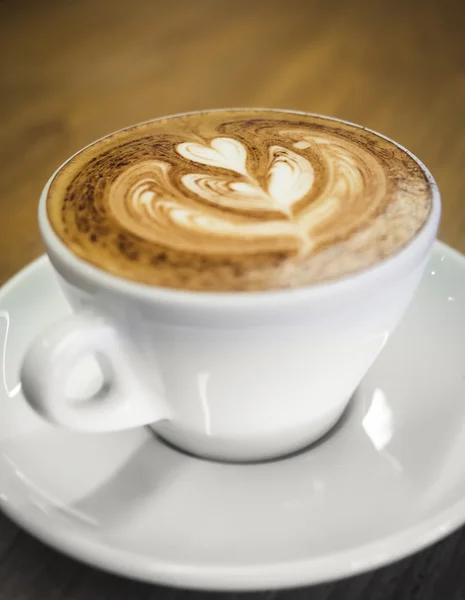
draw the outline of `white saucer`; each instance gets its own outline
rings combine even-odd
[[[70,433],[48,426],[27,407],[17,381],[20,360],[33,335],[68,311],[47,258],[41,258],[19,274],[0,291],[0,327],[3,355],[0,407],[0,506],[14,521],[50,545],[93,565],[143,580],[186,587],[223,590],[267,589],[315,583],[354,574],[399,559],[446,535],[465,522],[465,257],[438,243],[417,296],[404,321],[361,386],[342,422],[323,442],[291,458],[259,465],[225,465],[196,459],[165,446],[146,429],[114,434],[88,435]]]

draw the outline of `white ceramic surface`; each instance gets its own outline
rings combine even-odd
[[[77,315],[58,323],[35,342],[24,363],[22,378],[24,395],[39,412],[53,422],[83,432],[114,431],[147,424],[172,443],[200,455],[231,460],[254,460],[286,455],[314,441],[327,432],[341,416],[351,396],[401,318],[419,282],[437,232],[440,215],[440,196],[431,175],[424,169],[433,191],[432,211],[421,231],[400,251],[365,271],[326,284],[280,291],[212,294],[163,289],[134,283],[110,275],[77,258],[58,239],[47,218],[46,199],[49,183],[42,194],[39,209],[39,225],[51,261],[58,274],[60,284]],[[105,383],[97,393],[88,395],[87,402],[76,403],[65,393],[76,362],[90,354],[98,355]]]
[[[158,583],[206,589],[267,589],[315,583],[354,574],[396,560],[445,536],[465,521],[465,257],[438,243],[414,301],[405,318],[358,389],[344,418],[326,439],[306,451],[280,461],[246,465],[213,463],[182,454],[159,441],[150,429],[103,434],[75,433],[52,427],[36,415],[24,401],[18,381],[18,369],[24,350],[38,331],[69,311],[48,261],[44,257],[20,273],[0,292],[0,331],[3,353],[0,407],[0,507],[20,525],[53,546],[84,561],[118,573]],[[94,370],[82,365],[72,385],[76,395],[92,384]]]

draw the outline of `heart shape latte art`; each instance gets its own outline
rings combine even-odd
[[[237,139],[216,136],[209,143],[185,142],[178,144],[175,150],[179,160],[170,163],[157,160],[148,160],[131,165],[114,181],[109,194],[111,212],[125,228],[143,239],[178,250],[201,252],[206,254],[237,253],[250,253],[266,251],[288,251],[306,255],[312,250],[316,238],[321,237],[321,228],[344,212],[341,201],[351,205],[351,217],[358,221],[376,209],[376,197],[384,197],[385,188],[375,160],[368,154],[363,161],[357,160],[348,147],[330,140],[308,135],[296,143],[268,145],[264,157]],[[312,162],[303,152],[311,148],[310,156],[318,156],[318,177]],[[318,182],[318,193],[313,189]]]

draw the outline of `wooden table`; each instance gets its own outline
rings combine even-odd
[[[42,0],[0,0],[0,107],[1,129],[0,164],[0,284],[43,251],[36,222],[36,206],[41,189],[52,171],[70,154],[109,131],[157,116],[188,110],[230,106],[260,106],[290,108],[337,116],[379,130],[409,148],[430,167],[442,191],[444,205],[441,239],[465,252],[465,7],[461,0],[352,0],[174,0],[163,2],[144,0]],[[19,530],[0,513],[0,600],[60,600],[189,598],[203,595],[139,584],[94,570],[52,551]],[[465,536],[461,530],[442,543],[396,565],[343,582],[263,597],[325,599],[398,599],[442,600],[465,598]]]

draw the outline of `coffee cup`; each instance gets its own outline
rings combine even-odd
[[[388,256],[358,270],[315,283],[267,289],[202,290],[150,284],[121,276],[78,255],[55,227],[50,209],[51,190],[57,177],[73,163],[73,158],[60,167],[48,182],[39,201],[39,226],[50,262],[73,312],[39,336],[28,350],[21,369],[22,389],[29,404],[53,424],[78,431],[100,433],[147,426],[169,443],[188,452],[208,458],[235,461],[264,460],[286,455],[314,442],[330,430],[341,417],[357,387],[401,319],[419,283],[437,233],[440,216],[440,198],[434,181],[425,167],[406,150],[379,134],[375,134],[415,164],[427,184],[430,201],[427,213],[416,233]],[[99,390],[78,402],[68,396],[69,380],[79,360],[92,355],[100,367],[103,382]],[[350,129],[352,124],[327,120]]]

